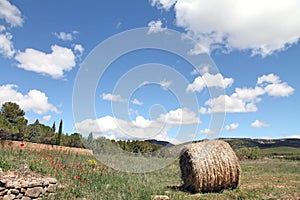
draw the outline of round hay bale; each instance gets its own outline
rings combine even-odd
[[[233,189],[237,187],[240,179],[241,169],[239,164],[238,159],[229,144],[224,141],[220,140],[209,140],[196,143],[192,143],[185,146],[181,152],[180,159],[180,164],[182,179],[184,183],[182,189],[192,192],[215,192],[220,191],[224,189]]]

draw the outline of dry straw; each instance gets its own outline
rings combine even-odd
[[[211,192],[220,191],[224,189],[233,189],[237,187],[239,182],[241,170],[238,160],[234,152],[228,143],[224,141],[220,140],[209,140],[196,143],[192,143],[185,146],[181,152],[180,159],[180,165],[182,178],[184,183],[182,187],[185,190],[192,192]]]

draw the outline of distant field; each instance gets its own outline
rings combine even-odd
[[[22,164],[26,164],[33,170],[39,173],[49,175],[57,178],[62,183],[68,186],[58,192],[58,199],[73,199],[85,197],[87,199],[151,199],[152,195],[163,194],[169,196],[171,200],[193,199],[298,199],[300,196],[300,161],[294,161],[278,159],[248,160],[240,162],[242,169],[242,173],[240,186],[234,190],[226,190],[221,193],[192,194],[174,189],[181,184],[180,171],[178,161],[174,162],[164,169],[149,173],[135,174],[124,172],[116,171],[109,166],[105,166],[98,162],[96,164],[92,156],[66,154],[61,152],[47,151],[42,152],[25,150],[0,150],[0,167],[6,170],[18,168]],[[290,152],[291,149],[282,148],[282,152]],[[273,151],[262,150],[262,152],[268,154]],[[133,162],[132,159],[127,162]]]

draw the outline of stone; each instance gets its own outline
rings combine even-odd
[[[36,180],[28,184],[29,189],[30,188],[43,186],[43,182],[38,180]]]
[[[19,192],[24,193],[26,192],[26,189],[25,188],[21,188],[21,191]]]
[[[28,188],[26,192],[25,193],[26,196],[34,198],[40,197],[38,196],[44,192],[44,191],[42,187],[36,187],[32,188]]]
[[[170,200],[170,198],[166,195],[154,195],[153,198],[153,200]]]
[[[16,199],[21,199],[24,195],[20,193],[16,196]]]
[[[31,198],[29,197],[23,196],[21,200],[31,200]]]
[[[57,179],[48,177],[48,178],[45,179],[45,181],[47,181],[51,184],[56,184],[57,183]]]
[[[22,180],[21,183],[21,187],[24,188],[28,188],[29,186],[29,182],[25,180]]]
[[[6,189],[5,187],[0,187],[0,192]]]
[[[8,194],[10,195],[5,195],[3,198],[3,200],[11,200],[15,199],[16,196],[13,194]]]
[[[1,193],[0,191],[0,196],[4,196],[6,193],[7,195],[8,189],[3,190]]]
[[[19,190],[15,189],[11,189],[7,192],[10,194],[19,194]]]
[[[57,185],[55,184],[50,184],[47,189],[47,192],[51,193],[55,193],[57,190]]]

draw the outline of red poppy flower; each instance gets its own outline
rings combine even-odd
[[[21,142],[20,147],[24,147],[25,145],[26,144],[22,143]]]
[[[79,179],[82,177],[79,175],[77,175],[76,178]]]
[[[83,184],[86,182],[83,180],[81,180],[80,183]]]
[[[102,171],[106,170],[105,169],[105,165],[102,165]]]
[[[131,190],[135,190],[131,187],[129,187],[128,190],[133,191]]]

